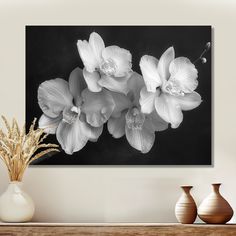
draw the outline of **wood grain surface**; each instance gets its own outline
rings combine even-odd
[[[99,236],[129,236],[133,235],[138,236],[176,236],[174,235],[183,236],[236,236],[236,225],[217,225],[195,224],[191,225],[187,224],[50,224],[44,223],[6,224],[2,223],[0,226],[0,236],[45,236],[55,235],[60,236],[64,235]]]

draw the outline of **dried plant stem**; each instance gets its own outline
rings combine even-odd
[[[42,143],[47,136],[47,134],[44,134],[44,129],[35,129],[36,119],[34,119],[31,125],[28,133],[25,132],[25,124],[22,130],[20,130],[19,126],[16,120],[14,118],[11,125],[3,115],[2,118],[7,131],[6,133],[0,128],[0,158],[5,164],[7,168],[10,180],[13,181],[22,181],[23,175],[30,163],[34,161],[51,152],[58,152],[58,145],[54,144],[44,144]],[[45,149],[37,153],[36,153],[40,149]]]

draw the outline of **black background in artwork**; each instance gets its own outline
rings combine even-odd
[[[133,70],[140,73],[139,62],[142,55],[148,54],[159,58],[166,49],[173,45],[175,49],[176,57],[181,56],[187,57],[192,61],[199,57],[204,48],[206,43],[211,41],[211,26],[26,26],[26,121],[28,125],[35,117],[39,118],[42,113],[37,102],[37,91],[39,84],[47,80],[59,77],[68,80],[69,73],[77,66],[83,69],[83,65],[78,53],[76,44],[78,39],[88,39],[91,32],[95,31],[102,36],[107,46],[112,45],[117,45],[130,51],[132,55]],[[211,165],[211,157],[211,52],[206,53],[207,64],[197,63],[199,85],[196,91],[201,94],[203,102],[199,107],[191,111],[184,112],[184,119],[179,128],[175,129],[168,128],[166,131],[156,133],[155,144],[149,153],[143,154],[131,147],[126,140],[125,136],[119,139],[114,139],[108,132],[105,124],[103,133],[96,143],[88,142],[86,146],[78,152],[71,155],[66,155],[63,150],[59,153],[54,155],[44,157],[35,164],[42,165],[159,165]],[[53,134],[46,139],[50,142],[58,142]]]

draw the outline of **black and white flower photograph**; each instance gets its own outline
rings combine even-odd
[[[26,117],[28,125],[33,118],[38,118],[38,127],[43,129],[48,135],[48,141],[59,145],[61,152],[46,155],[33,165],[212,165],[212,159],[211,145],[212,103],[211,53],[212,49],[210,26],[26,26]]]

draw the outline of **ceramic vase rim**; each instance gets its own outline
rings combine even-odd
[[[215,186],[219,186],[223,184],[221,183],[213,183],[210,185]]]
[[[9,181],[9,184],[22,184],[22,181]]]
[[[191,185],[181,185],[181,188],[193,188],[193,186]]]

